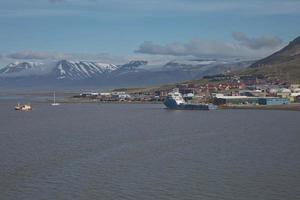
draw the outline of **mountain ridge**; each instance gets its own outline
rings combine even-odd
[[[271,79],[281,79],[292,82],[300,82],[300,37],[297,37],[286,46],[285,47],[269,56],[258,61],[249,66],[245,73],[256,75],[263,75]]]
[[[71,86],[76,85],[81,86],[90,85],[102,87],[106,86],[117,87],[148,86],[190,80],[217,73],[226,73],[238,69],[244,68],[250,65],[253,61],[232,61],[232,62],[201,60],[172,60],[154,69],[148,66],[148,61],[142,60],[134,60],[121,65],[116,65],[92,61],[82,61],[61,60],[49,63],[19,62],[8,65],[0,70],[0,80],[2,84],[22,86],[46,85],[50,86],[52,85]]]

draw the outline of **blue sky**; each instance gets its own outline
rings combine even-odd
[[[299,21],[300,17],[300,0],[254,0],[250,1],[242,0],[137,0],[0,0],[0,53],[2,58],[21,59],[35,59],[58,58],[66,56],[82,59],[101,59],[108,58],[113,59],[141,57],[180,57],[184,56],[197,57],[243,57],[256,58],[265,56],[277,50],[291,40],[300,35]]]

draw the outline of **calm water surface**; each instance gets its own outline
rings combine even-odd
[[[267,200],[300,199],[300,112],[276,111],[225,110],[208,112],[204,111],[172,111],[164,109],[162,105],[124,105],[102,104],[66,104],[56,107],[41,103],[35,103],[33,112],[17,112],[13,110],[14,102],[1,100],[0,105],[0,200],[7,200],[45,200],[109,199],[148,200],[194,199],[209,200],[215,199],[234,200]]]

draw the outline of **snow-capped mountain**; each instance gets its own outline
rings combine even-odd
[[[42,65],[44,65],[44,63],[36,62],[15,62],[9,64],[5,67],[1,69],[0,70],[0,75],[5,76],[3,75],[10,76],[8,75],[17,76],[21,76],[25,75],[25,74],[30,72],[39,71],[44,68],[46,68]]]
[[[144,66],[148,64],[148,61],[139,60],[135,60],[133,61],[129,61],[131,62],[121,65],[122,70],[123,69],[130,70],[132,70],[130,71],[135,70],[141,67],[142,66]]]
[[[118,66],[118,69],[113,72],[113,75],[117,76],[124,75],[128,73],[138,73],[146,70],[145,67],[148,63],[148,61],[138,60],[134,60],[136,61],[131,61],[128,63],[121,65]]]
[[[110,73],[113,71],[117,70],[119,68],[115,65],[96,62],[80,61],[72,61],[62,60],[57,63],[55,68],[53,69],[53,73],[57,79],[81,80],[84,79],[93,78],[97,76],[101,76],[101,75]]]
[[[160,67],[151,68],[151,65],[149,66],[147,61],[139,60],[131,61],[122,65],[116,65],[90,61],[75,61],[61,60],[59,61],[55,61],[43,63],[37,62],[18,62],[12,63],[1,69],[0,70],[0,85],[25,86],[57,86],[62,87],[66,86],[71,87],[75,86],[80,87],[88,86],[103,87],[119,87],[144,86],[171,83],[181,81],[201,78],[206,75],[210,75],[232,71],[248,67],[253,61],[239,61],[195,60],[174,60],[161,65]]]
[[[196,78],[199,77],[206,75],[211,75],[219,73],[226,73],[232,71],[234,71],[248,67],[249,65],[253,63],[253,61],[229,60],[174,60],[167,63],[163,66],[163,69],[169,71],[178,71],[193,72]]]
[[[29,62],[18,62],[12,63],[8,65],[0,70],[0,76],[6,76],[15,77],[36,75],[43,76],[50,76],[56,79],[63,80],[61,79],[72,80],[79,80],[86,79],[110,73],[113,71],[118,69],[118,66],[111,64],[102,63],[98,62],[78,61],[72,61],[63,60],[56,62],[45,63]]]

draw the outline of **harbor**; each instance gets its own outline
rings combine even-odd
[[[86,92],[78,95],[74,92],[70,93],[58,92],[54,98],[53,93],[27,93],[26,95],[17,93],[13,94],[4,94],[0,95],[0,100],[5,101],[15,102],[15,104],[21,103],[22,105],[30,103],[32,105],[44,103],[54,106],[57,106],[63,104],[77,103],[114,104],[165,104],[165,108],[188,110],[209,110],[220,109],[218,110],[227,109],[247,109],[270,110],[289,110],[300,111],[300,103],[296,101],[292,101],[288,98],[283,98],[276,96],[271,97],[269,96],[264,97],[254,96],[240,96],[242,95],[230,96],[219,93],[217,94],[212,94],[209,98],[205,97],[200,97],[188,95],[180,93],[178,88],[175,88],[164,96],[158,96],[147,93],[137,94],[133,94],[122,92],[115,92],[112,94],[106,91],[104,97],[102,92],[90,94]],[[182,99],[178,104],[186,104],[182,107],[169,104],[171,101],[166,105],[166,101],[173,91],[177,91],[177,95],[180,95]],[[197,106],[202,105],[202,108]],[[209,108],[208,105],[212,105]]]
[[[269,83],[262,84],[262,80],[252,79],[248,78],[244,82],[236,77],[228,82],[232,82],[230,83],[214,84],[185,84],[187,83],[178,84],[174,87],[164,87],[157,89],[146,88],[124,89],[115,89],[111,91],[101,92],[83,92],[68,98],[68,101],[75,102],[84,102],[89,103],[91,102],[100,103],[165,103],[172,94],[177,93],[175,94],[181,97],[177,104],[198,105],[214,105],[222,109],[256,109],[299,110],[300,96],[300,84]],[[168,101],[167,107],[180,109],[180,106],[171,105],[173,101]],[[197,107],[190,106],[189,109],[194,109]],[[181,109],[185,109],[182,106]]]

